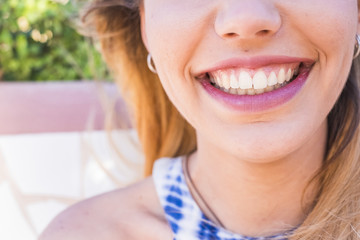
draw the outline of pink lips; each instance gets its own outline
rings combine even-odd
[[[199,77],[199,81],[208,94],[218,101],[222,103],[228,107],[237,111],[246,112],[259,112],[268,110],[281,105],[291,100],[301,89],[305,83],[311,71],[314,61],[309,59],[299,58],[293,58],[280,56],[278,57],[266,57],[246,59],[231,59],[220,63],[206,71],[203,71],[199,76],[204,76],[204,74],[221,69],[235,68],[238,67],[253,69],[264,67],[268,65],[302,62],[298,77],[285,86],[275,90],[261,94],[255,95],[236,95],[224,92],[213,86],[207,78]]]

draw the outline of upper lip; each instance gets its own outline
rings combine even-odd
[[[256,56],[258,57],[244,58],[232,58],[217,62],[212,66],[206,69],[201,70],[194,74],[197,77],[201,76],[205,74],[220,70],[228,69],[233,68],[239,68],[256,69],[270,65],[278,64],[295,63],[302,63],[306,66],[310,66],[316,61],[308,58],[304,58],[285,56]]]

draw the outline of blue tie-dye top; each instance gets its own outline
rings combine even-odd
[[[182,157],[176,158],[163,158],[156,161],[153,170],[153,177],[157,193],[164,210],[167,220],[172,230],[174,236],[173,240],[270,240],[286,240],[286,234],[266,237],[248,237],[233,233],[223,228],[218,226],[209,220],[202,212],[195,201],[192,197],[185,181],[182,166]]]

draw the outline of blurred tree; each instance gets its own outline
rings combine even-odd
[[[109,78],[106,67],[102,60],[101,56],[92,44],[90,39],[82,36],[76,31],[75,20],[78,13],[78,9],[74,3],[68,0],[0,0],[0,80],[17,81],[32,80],[37,81],[60,80],[93,79],[100,79]]]

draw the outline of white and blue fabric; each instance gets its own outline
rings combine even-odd
[[[153,170],[153,177],[157,193],[165,213],[166,218],[172,230],[174,240],[276,240],[285,240],[291,231],[283,234],[266,237],[248,237],[233,233],[215,224],[204,215],[192,196],[186,183],[182,167],[183,157],[178,157],[176,158],[163,158],[156,161]]]

